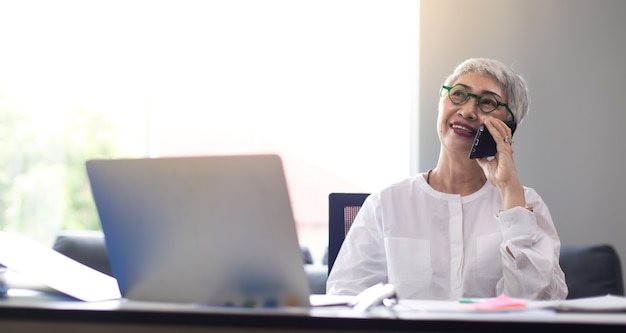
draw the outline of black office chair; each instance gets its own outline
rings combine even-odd
[[[346,234],[351,226],[353,221],[365,200],[370,195],[366,193],[331,193],[329,196],[329,244],[326,256],[327,256],[328,274],[331,271]]]
[[[100,272],[112,276],[112,273],[105,244],[105,240],[103,234],[98,231],[65,231],[58,235],[53,244],[53,249],[60,253]]]
[[[562,247],[560,257],[560,265],[565,274],[565,278],[569,290],[568,299],[597,296],[603,296],[608,294],[617,295],[624,295],[624,290],[620,259],[614,248],[610,245],[589,245],[585,246],[568,246]]]

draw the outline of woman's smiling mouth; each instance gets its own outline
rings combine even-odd
[[[468,126],[460,123],[454,123],[450,125],[451,128],[456,134],[467,137],[471,137],[475,136],[476,132],[476,130],[471,127]]]

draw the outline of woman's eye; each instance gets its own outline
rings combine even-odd
[[[464,91],[463,93],[463,91],[459,89],[460,90],[454,90],[452,91],[452,95],[458,97],[465,97],[466,95]]]
[[[497,102],[495,99],[489,98],[482,98],[480,102],[482,105],[487,106],[493,108],[497,107]]]

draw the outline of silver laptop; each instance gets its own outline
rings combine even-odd
[[[287,186],[280,158],[274,155],[240,155],[236,156],[219,156],[90,160],[86,164],[92,192],[100,218],[113,273],[118,282],[122,296],[136,300],[196,303],[221,306],[266,307],[287,306],[308,306],[310,294],[297,237]]]

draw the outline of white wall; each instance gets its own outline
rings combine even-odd
[[[624,216],[626,180],[626,70],[626,0],[479,0],[471,1],[449,0],[422,0],[420,22],[420,130],[420,170],[427,170],[436,164],[439,146],[435,128],[439,87],[456,64],[469,57],[493,57],[511,65],[528,81],[532,108],[515,135],[515,159],[522,182],[538,191],[549,206],[563,245],[608,243],[616,247],[621,257],[623,271],[626,266],[626,220]]]

